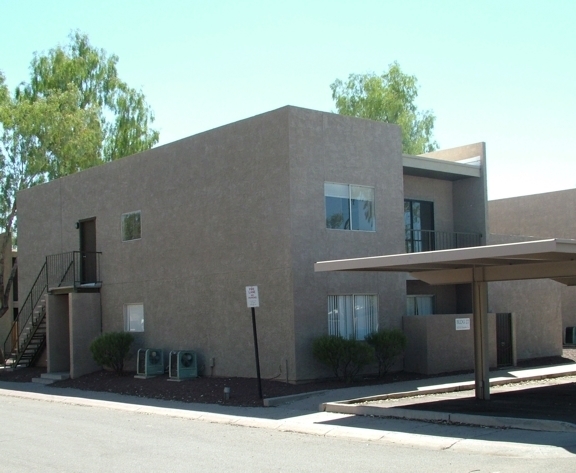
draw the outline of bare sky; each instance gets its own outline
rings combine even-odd
[[[383,72],[392,61],[398,61],[405,72],[416,75],[420,83],[419,108],[433,110],[436,116],[435,136],[442,149],[479,141],[487,142],[489,199],[493,199],[576,187],[576,95],[571,87],[576,76],[576,2],[568,0],[435,1],[431,0],[319,1],[190,0],[186,1],[82,0],[0,0],[0,66],[11,88],[29,79],[28,67],[34,52],[46,51],[59,43],[65,44],[70,31],[76,29],[88,34],[93,45],[118,55],[120,76],[130,85],[143,90],[156,115],[156,127],[161,131],[161,144],[286,105],[293,105],[325,111],[334,111],[329,85],[337,78],[345,79],[350,73]]]

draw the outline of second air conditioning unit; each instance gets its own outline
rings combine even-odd
[[[179,351],[170,351],[169,370],[169,378],[179,380],[198,377],[197,362],[197,357],[196,352],[188,350],[183,350]]]
[[[164,368],[165,370],[163,351],[160,349],[139,349],[137,355],[137,377],[150,377],[164,374]]]

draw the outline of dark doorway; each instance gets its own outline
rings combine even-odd
[[[498,367],[505,366],[512,366],[514,361],[513,358],[512,333],[512,313],[496,313],[496,320],[497,356],[497,363]]]
[[[409,200],[405,200],[404,205],[405,234],[406,248],[407,253],[430,251],[435,249],[434,232],[434,215],[432,202]]]
[[[94,217],[93,219],[85,220],[79,222],[80,238],[80,284],[97,282],[97,266],[96,243],[96,220]]]

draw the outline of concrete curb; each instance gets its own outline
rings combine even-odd
[[[411,391],[400,392],[320,404],[320,410],[327,412],[388,418],[396,418],[410,420],[442,422],[490,427],[556,432],[576,432],[576,424],[561,421],[491,416],[468,414],[454,414],[442,412],[414,410],[409,407],[390,407],[360,404],[384,400],[458,392],[474,389],[474,382],[463,382]],[[497,386],[564,377],[576,375],[576,368],[570,365],[554,373],[528,375],[516,378],[496,378],[490,382],[490,386]]]
[[[489,427],[554,432],[576,432],[576,424],[566,422],[534,419],[488,416],[468,414],[455,414],[432,411],[423,411],[406,408],[351,405],[342,403],[323,403],[325,412],[401,419],[422,421],[443,422],[450,424],[462,424]]]
[[[0,388],[0,396],[18,397],[33,400],[111,409],[150,415],[156,415],[253,428],[264,428],[281,432],[320,436],[330,438],[348,439],[352,441],[367,442],[391,445],[401,445],[409,447],[440,451],[449,449],[464,452],[486,452],[497,455],[534,458],[535,452],[532,445],[492,439],[454,437],[442,431],[438,436],[418,433],[376,429],[368,427],[355,427],[330,424],[331,422],[341,418],[343,414],[331,414],[327,412],[287,417],[283,419],[270,419],[239,415],[213,413],[167,407],[133,404],[108,400],[91,399],[47,394],[38,392],[26,392]],[[561,446],[552,444],[539,448],[538,455],[543,458],[572,458],[573,454],[567,451]]]
[[[304,393],[285,396],[276,397],[272,398],[264,398],[263,403],[264,407],[276,407],[284,404],[303,399],[308,398],[313,396],[325,394],[327,391],[317,391]]]

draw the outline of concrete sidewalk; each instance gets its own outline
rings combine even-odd
[[[576,365],[572,364],[532,369],[495,373],[491,377],[491,401],[479,401],[475,399],[474,382],[461,380],[420,387],[413,390],[391,392],[340,401],[322,403],[320,408],[325,411],[370,416],[391,417],[415,420],[474,425],[490,427],[523,429],[541,431],[555,431],[576,433]]]
[[[243,426],[342,438],[359,441],[391,443],[421,448],[482,452],[499,455],[514,456],[572,457],[576,455],[576,437],[572,431],[537,431],[510,429],[491,429],[469,425],[450,425],[445,422],[421,422],[339,411],[326,407],[333,403],[345,406],[353,399],[363,399],[390,394],[413,392],[428,394],[448,389],[456,390],[472,383],[473,375],[461,375],[373,386],[353,387],[285,398],[268,400],[273,407],[251,408],[155,400],[107,393],[90,392],[25,383],[0,382],[0,397],[14,397],[122,410]],[[534,369],[505,371],[492,373],[492,379],[497,382],[522,381],[529,379],[576,375],[576,364]]]

